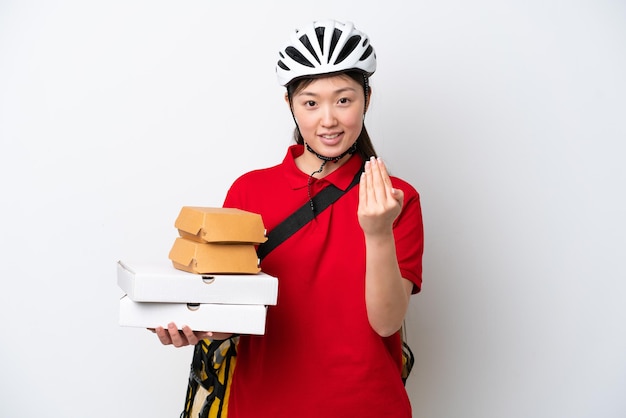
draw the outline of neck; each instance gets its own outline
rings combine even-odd
[[[295,159],[296,164],[299,169],[310,176],[318,178],[322,178],[331,173],[343,165],[347,161],[356,150],[356,141],[348,150],[337,156],[332,157],[319,154],[311,148],[308,144],[304,144],[305,148],[305,152]]]

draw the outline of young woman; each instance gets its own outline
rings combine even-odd
[[[369,78],[376,70],[376,56],[367,36],[348,23],[321,21],[295,32],[290,41],[280,52],[276,70],[279,82],[286,87],[285,100],[296,122],[295,145],[290,146],[281,165],[246,173],[235,181],[228,192],[224,205],[261,214],[269,232],[306,202],[310,203],[315,218],[267,255],[261,262],[261,270],[280,279],[278,304],[268,309],[265,336],[240,336],[236,366],[231,383],[228,416],[233,418],[264,417],[411,417],[411,406],[400,375],[401,341],[398,333],[407,311],[410,295],[420,290],[423,234],[419,195],[409,183],[389,175],[383,161],[377,157],[364,125],[364,120],[371,96]],[[229,335],[194,332],[186,326],[180,332],[174,323],[166,329],[158,328],[157,333],[162,343],[178,346],[198,343],[203,338],[225,338]],[[328,208],[317,213],[312,197],[331,184],[344,191],[361,171],[358,183]]]

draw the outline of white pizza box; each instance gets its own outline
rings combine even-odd
[[[118,260],[117,267],[117,279],[119,287],[134,301],[139,302],[198,303],[209,303],[255,305],[275,305],[277,301],[278,282],[276,278],[262,272],[254,274],[221,274],[203,275],[182,271],[175,268],[168,262],[156,262],[130,263]]]
[[[145,302],[136,302],[132,300],[125,294],[120,300],[119,323],[122,326],[147,328],[166,327],[171,321],[181,328],[185,325],[197,331],[206,331],[230,333],[263,335],[265,330],[267,307],[262,305],[199,304],[173,303]]]

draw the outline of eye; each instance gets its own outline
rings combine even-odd
[[[349,98],[345,97],[341,98],[338,101],[339,104],[348,104],[352,101]]]
[[[316,106],[316,102],[312,100],[309,100],[304,103],[305,107],[314,107]]]

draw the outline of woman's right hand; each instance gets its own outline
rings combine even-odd
[[[233,334],[216,333],[204,331],[193,331],[189,326],[183,326],[180,331],[175,323],[169,323],[167,328],[159,327],[150,330],[155,333],[156,333],[160,341],[164,345],[173,345],[176,347],[181,347],[190,345],[194,345],[204,339],[228,339]]]

